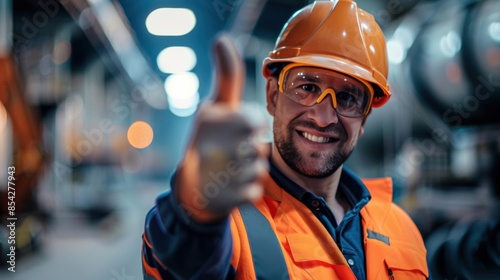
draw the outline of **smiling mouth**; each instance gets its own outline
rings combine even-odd
[[[335,141],[336,140],[335,138],[323,137],[314,135],[307,132],[301,131],[297,131],[301,136],[312,142],[317,143],[331,143]]]

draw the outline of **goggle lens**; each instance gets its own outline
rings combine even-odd
[[[288,98],[300,104],[307,106],[312,106],[323,101],[330,93],[333,107],[340,115],[347,117],[361,117],[367,114],[370,106],[373,95],[373,90],[370,85],[347,75],[331,70],[314,67],[287,67],[292,65],[287,65],[280,74],[280,90]]]

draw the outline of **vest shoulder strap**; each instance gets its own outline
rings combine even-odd
[[[288,271],[280,244],[276,235],[267,219],[253,204],[250,203],[239,207],[242,218],[247,234],[254,266],[256,278],[260,280],[268,279],[285,280],[289,279]]]

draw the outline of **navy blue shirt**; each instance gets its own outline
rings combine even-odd
[[[316,195],[299,186],[288,178],[270,161],[270,175],[279,186],[307,206],[322,223],[330,234],[331,234],[355,275],[357,279],[366,279],[365,262],[361,218],[359,213],[362,207],[366,205],[371,197],[369,191],[360,179],[351,171],[344,167],[340,178],[338,191],[347,201],[350,205],[351,209],[345,213],[344,217],[340,223],[337,222],[331,210],[323,198]]]

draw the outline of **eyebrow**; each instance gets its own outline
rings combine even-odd
[[[312,75],[308,74],[302,74],[298,80],[305,81],[303,80],[310,82],[320,83],[321,81],[322,80]],[[295,78],[294,80],[296,80]]]

